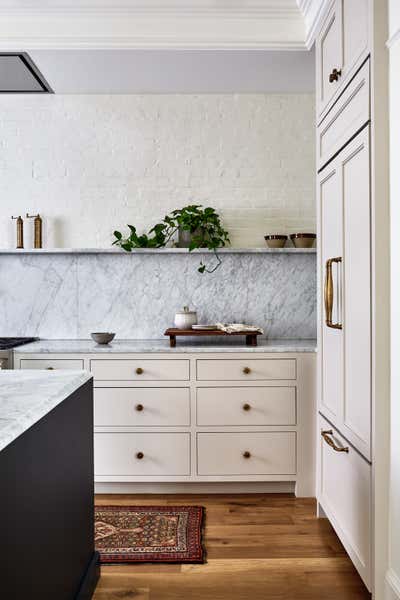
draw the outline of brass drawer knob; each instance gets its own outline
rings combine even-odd
[[[143,411],[144,408],[142,404],[138,404],[135,406],[135,410],[139,412]]]
[[[136,454],[136,458],[140,460],[144,458],[144,456],[143,452],[139,452]]]
[[[249,451],[245,451],[244,453],[243,451],[243,456],[246,460],[247,459],[251,458],[251,453]]]
[[[47,370],[54,370],[54,367],[50,366],[45,369]]]
[[[339,69],[334,68],[329,76],[329,82],[332,83],[338,80],[342,73],[341,69],[337,70]]]
[[[243,369],[243,373],[245,374],[249,374],[251,373],[251,369],[248,367],[244,367]]]
[[[136,374],[139,375],[143,374],[143,369],[141,367],[137,367],[139,368],[136,368]]]
[[[251,405],[247,403],[245,403],[242,408],[243,408],[244,411],[249,411],[251,409]]]

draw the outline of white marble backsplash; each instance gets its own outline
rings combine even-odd
[[[162,338],[165,329],[172,325],[175,312],[185,304],[198,310],[199,322],[213,323],[218,321],[245,322],[263,327],[269,338],[286,338],[311,339],[316,337],[316,255],[303,253],[295,254],[225,254],[220,268],[213,274],[198,274],[197,267],[201,257],[197,254],[125,254],[76,254],[0,255],[0,336],[37,336],[50,339],[88,338],[92,331],[113,331],[121,339],[147,339]],[[207,254],[203,259],[212,260]]]

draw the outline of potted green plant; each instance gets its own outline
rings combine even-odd
[[[178,233],[178,246],[187,247],[190,252],[196,249],[207,248],[213,252],[217,262],[214,267],[209,268],[201,261],[198,270],[201,273],[207,272],[212,273],[220,266],[221,260],[217,253],[217,249],[230,243],[228,232],[222,226],[220,217],[214,208],[208,207],[204,208],[200,205],[188,205],[181,209],[177,209],[165,216],[162,222],[157,224],[146,234],[138,235],[135,226],[128,225],[130,232],[129,237],[124,237],[120,231],[114,231],[115,240],[112,245],[117,245],[126,251],[130,251],[135,248],[163,248]]]

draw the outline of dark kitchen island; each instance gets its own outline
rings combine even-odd
[[[94,485],[93,462],[93,382],[90,374],[82,371],[10,371],[0,371],[0,476],[1,480],[0,509],[1,519],[0,566],[1,596],[10,600],[90,600],[99,576],[98,557],[94,548]]]

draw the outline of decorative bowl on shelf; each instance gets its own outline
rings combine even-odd
[[[265,235],[264,238],[269,248],[282,248],[284,247],[288,237],[287,235],[275,234],[268,234],[270,235]]]
[[[115,333],[105,332],[96,332],[90,334],[92,338],[96,343],[101,345],[105,345],[112,341],[115,337]]]
[[[290,235],[290,238],[296,248],[313,248],[316,238],[316,233],[296,233]]]

